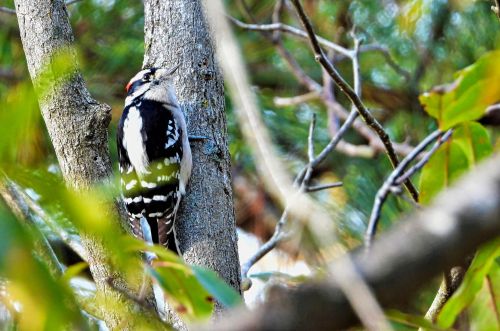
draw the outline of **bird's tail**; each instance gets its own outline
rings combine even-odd
[[[170,217],[166,217],[157,219],[158,232],[158,240],[159,244],[180,255],[180,252],[178,248],[178,244],[175,232],[175,213]]]

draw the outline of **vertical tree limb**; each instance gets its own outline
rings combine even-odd
[[[93,184],[107,180],[112,173],[111,162],[109,157],[107,128],[110,121],[110,107],[99,103],[92,98],[86,87],[77,65],[76,53],[73,47],[73,35],[64,1],[60,0],[14,0],[22,42],[30,75],[37,91],[40,108],[65,180],[68,186],[77,189],[89,189]],[[81,239],[87,253],[89,266],[99,292],[110,302],[127,303],[127,298],[122,294],[112,289],[106,281],[111,278],[123,282],[119,276],[110,267],[108,255],[99,239],[84,234]],[[123,304],[124,310],[111,309],[102,312],[108,327],[112,329],[118,327],[126,329],[131,327],[134,319],[130,317],[133,312],[132,304]],[[69,73],[61,73],[56,60],[59,52],[64,52],[71,68]],[[109,218],[115,216],[110,212]]]
[[[229,284],[238,291],[240,290],[240,274],[232,195],[229,152],[228,152],[223,83],[222,76],[217,65],[209,29],[205,17],[202,1],[152,0],[145,0],[145,49],[144,66],[170,67],[180,65],[176,72],[174,82],[178,99],[187,117],[189,135],[207,136],[207,139],[192,144],[193,164],[193,171],[185,198],[181,204],[176,225],[176,231],[185,260],[189,263],[208,267],[214,270]]]

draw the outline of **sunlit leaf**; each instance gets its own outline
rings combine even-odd
[[[486,276],[494,264],[496,259],[500,257],[500,240],[496,240],[482,247],[476,254],[459,288],[448,301],[443,308],[438,317],[438,324],[442,327],[451,327],[462,310],[469,305],[470,305],[482,287]]]
[[[261,272],[259,273],[254,273],[249,275],[249,277],[259,279],[263,281],[268,281],[273,278],[274,279],[278,279],[289,284],[297,284],[302,283],[307,280],[308,280],[308,277],[304,276],[294,276],[281,272]]]
[[[437,119],[440,129],[445,130],[463,122],[479,119],[484,114],[487,107],[492,104],[500,100],[500,89],[497,84],[500,80],[500,68],[497,63],[500,56],[500,51],[492,51],[481,58],[474,64],[458,72],[454,83],[450,85],[436,88],[422,95],[420,100],[428,114]]]
[[[492,146],[488,132],[482,125],[476,122],[465,122],[456,128],[453,134],[453,141],[459,145],[465,153],[468,159],[470,165],[474,165],[486,157],[491,155],[492,151]]]
[[[213,299],[211,296],[198,281],[191,270],[187,266],[179,264],[176,266],[171,262],[163,266],[161,261],[155,263],[155,267],[149,267],[148,270],[150,274],[160,285],[164,289],[166,298],[172,308],[182,316],[191,319],[205,319],[211,316],[213,308]]]
[[[20,83],[10,89],[5,97],[0,99],[0,164],[5,163],[15,163],[19,156],[30,157],[26,154],[32,154],[37,152],[33,149],[37,147],[36,138],[39,133],[39,127],[40,118],[37,100],[30,83]],[[22,151],[25,155],[20,155]]]
[[[194,273],[199,282],[205,287],[212,296],[225,306],[229,308],[234,307],[242,303],[242,299],[240,294],[236,292],[233,288],[228,285],[213,271],[202,267],[196,266],[191,266]]]
[[[408,326],[416,328],[421,328],[426,330],[439,331],[449,330],[450,329],[445,329],[433,324],[428,320],[420,316],[413,315],[404,313],[397,310],[388,310],[384,313],[389,319],[395,322]]]
[[[67,268],[64,273],[61,279],[64,282],[68,284],[71,280],[71,279],[75,277],[88,267],[88,263],[84,262],[79,262]]]
[[[428,163],[424,166],[420,180],[420,199],[423,204],[428,203],[438,192],[447,187],[464,172],[492,153],[492,147],[488,132],[482,125],[476,122],[464,122],[456,128],[451,138],[433,155]]]
[[[29,235],[12,216],[8,214],[0,202],[0,243],[0,274],[7,279],[6,290],[10,298],[20,309],[16,322],[16,330],[47,330],[88,329],[78,309],[74,298],[65,285],[52,278],[46,266],[33,256],[32,247],[33,234]]]
[[[487,276],[484,280],[483,285],[471,304],[467,309],[469,313],[470,325],[471,330],[492,331],[500,330],[500,290],[500,257],[498,257],[496,261],[493,263]]]
[[[411,35],[415,31],[416,25],[419,19],[428,11],[428,7],[425,0],[414,0],[407,2],[403,8],[402,12],[399,16],[399,20],[398,21],[400,29],[406,33]]]
[[[439,150],[431,157],[428,163],[423,167],[420,179],[420,199],[421,203],[425,204],[429,203],[434,196],[442,190],[447,187],[457,178],[467,170],[469,169],[469,164],[467,156],[464,152],[460,145],[453,141],[453,139],[443,144]]]

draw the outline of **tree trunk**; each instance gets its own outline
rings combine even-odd
[[[21,38],[31,78],[38,93],[39,105],[67,185],[76,189],[88,189],[94,184],[108,179],[112,173],[111,163],[107,146],[108,138],[107,128],[110,121],[110,107],[94,100],[88,91],[76,63],[76,53],[73,47],[73,36],[65,5],[62,0],[15,0],[16,11],[18,19]],[[107,255],[99,240],[82,234],[82,241],[87,253],[89,266],[99,292],[110,302],[128,302],[124,295],[110,288],[107,281],[111,278],[121,285],[120,277],[114,274],[109,265]],[[103,313],[106,323],[111,329],[128,327],[131,319],[127,318],[133,309],[131,305],[123,305],[130,308],[129,312],[110,309]],[[61,51],[66,53],[65,61],[70,62],[71,72],[62,76],[56,58]]]
[[[174,81],[179,102],[187,117],[189,135],[207,136],[207,139],[192,143],[193,163],[193,173],[188,186],[187,194],[181,205],[176,226],[181,250],[185,259],[188,263],[205,266],[215,270],[229,285],[240,291],[240,273],[235,226],[230,169],[230,158],[227,145],[227,137],[223,83],[222,76],[216,62],[214,51],[201,0],[190,1],[164,0],[145,0],[145,51],[144,66],[169,67],[180,65],[176,72]]]

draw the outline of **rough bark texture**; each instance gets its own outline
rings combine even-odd
[[[107,146],[108,138],[107,129],[110,119],[110,107],[95,101],[88,91],[76,64],[76,54],[72,48],[73,36],[65,5],[62,0],[15,0],[15,6],[18,19],[21,38],[31,78],[39,93],[43,90],[43,95],[39,94],[39,104],[66,183],[75,189],[88,189],[93,184],[107,179],[112,173],[111,163]],[[110,277],[119,282],[119,277],[110,270],[105,251],[98,240],[82,235],[82,241],[88,254],[88,263],[98,289],[105,297],[124,302],[126,298],[109,287],[107,281]],[[72,72],[62,77],[53,60],[60,51],[66,51],[74,65]],[[127,326],[126,316],[118,316],[109,312],[104,314],[106,322],[110,328]]]
[[[240,291],[240,274],[234,216],[230,169],[230,157],[228,152],[223,85],[222,76],[217,66],[208,26],[205,19],[202,1],[154,0],[145,0],[145,44],[146,48],[144,66],[169,67],[180,65],[175,74],[175,87],[178,98],[187,118],[189,135],[207,136],[206,140],[192,143],[193,163],[193,172],[187,192],[179,211],[176,226],[181,250],[187,263],[206,266],[214,270],[234,288]]]
[[[56,153],[64,177],[71,186],[78,188],[85,188],[111,175],[111,165],[107,145],[108,138],[107,129],[110,119],[110,110],[109,106],[97,103],[90,95],[79,72],[75,72],[71,77],[58,77],[58,73],[52,71],[52,56],[61,51],[69,52],[76,63],[76,54],[71,48],[73,41],[73,36],[71,28],[63,1],[21,0],[15,1],[21,37],[30,75],[34,83],[44,70],[44,81],[60,82],[69,78],[66,82],[49,88],[49,92],[44,100],[39,100],[42,113]]]
[[[358,272],[372,289],[381,305],[387,309],[409,301],[418,288],[444,270],[460,264],[484,242],[497,238],[500,234],[500,157],[497,157],[481,165],[472,173],[437,198],[433,205],[401,222],[398,226],[378,238],[369,252],[359,250],[350,254]],[[320,283],[308,284],[292,290],[277,288],[270,292],[268,301],[252,313],[244,312],[237,313],[218,325],[216,330],[332,330],[345,329],[356,323],[357,319],[345,296],[337,284],[331,281]],[[334,273],[342,273],[343,258],[331,264]]]

